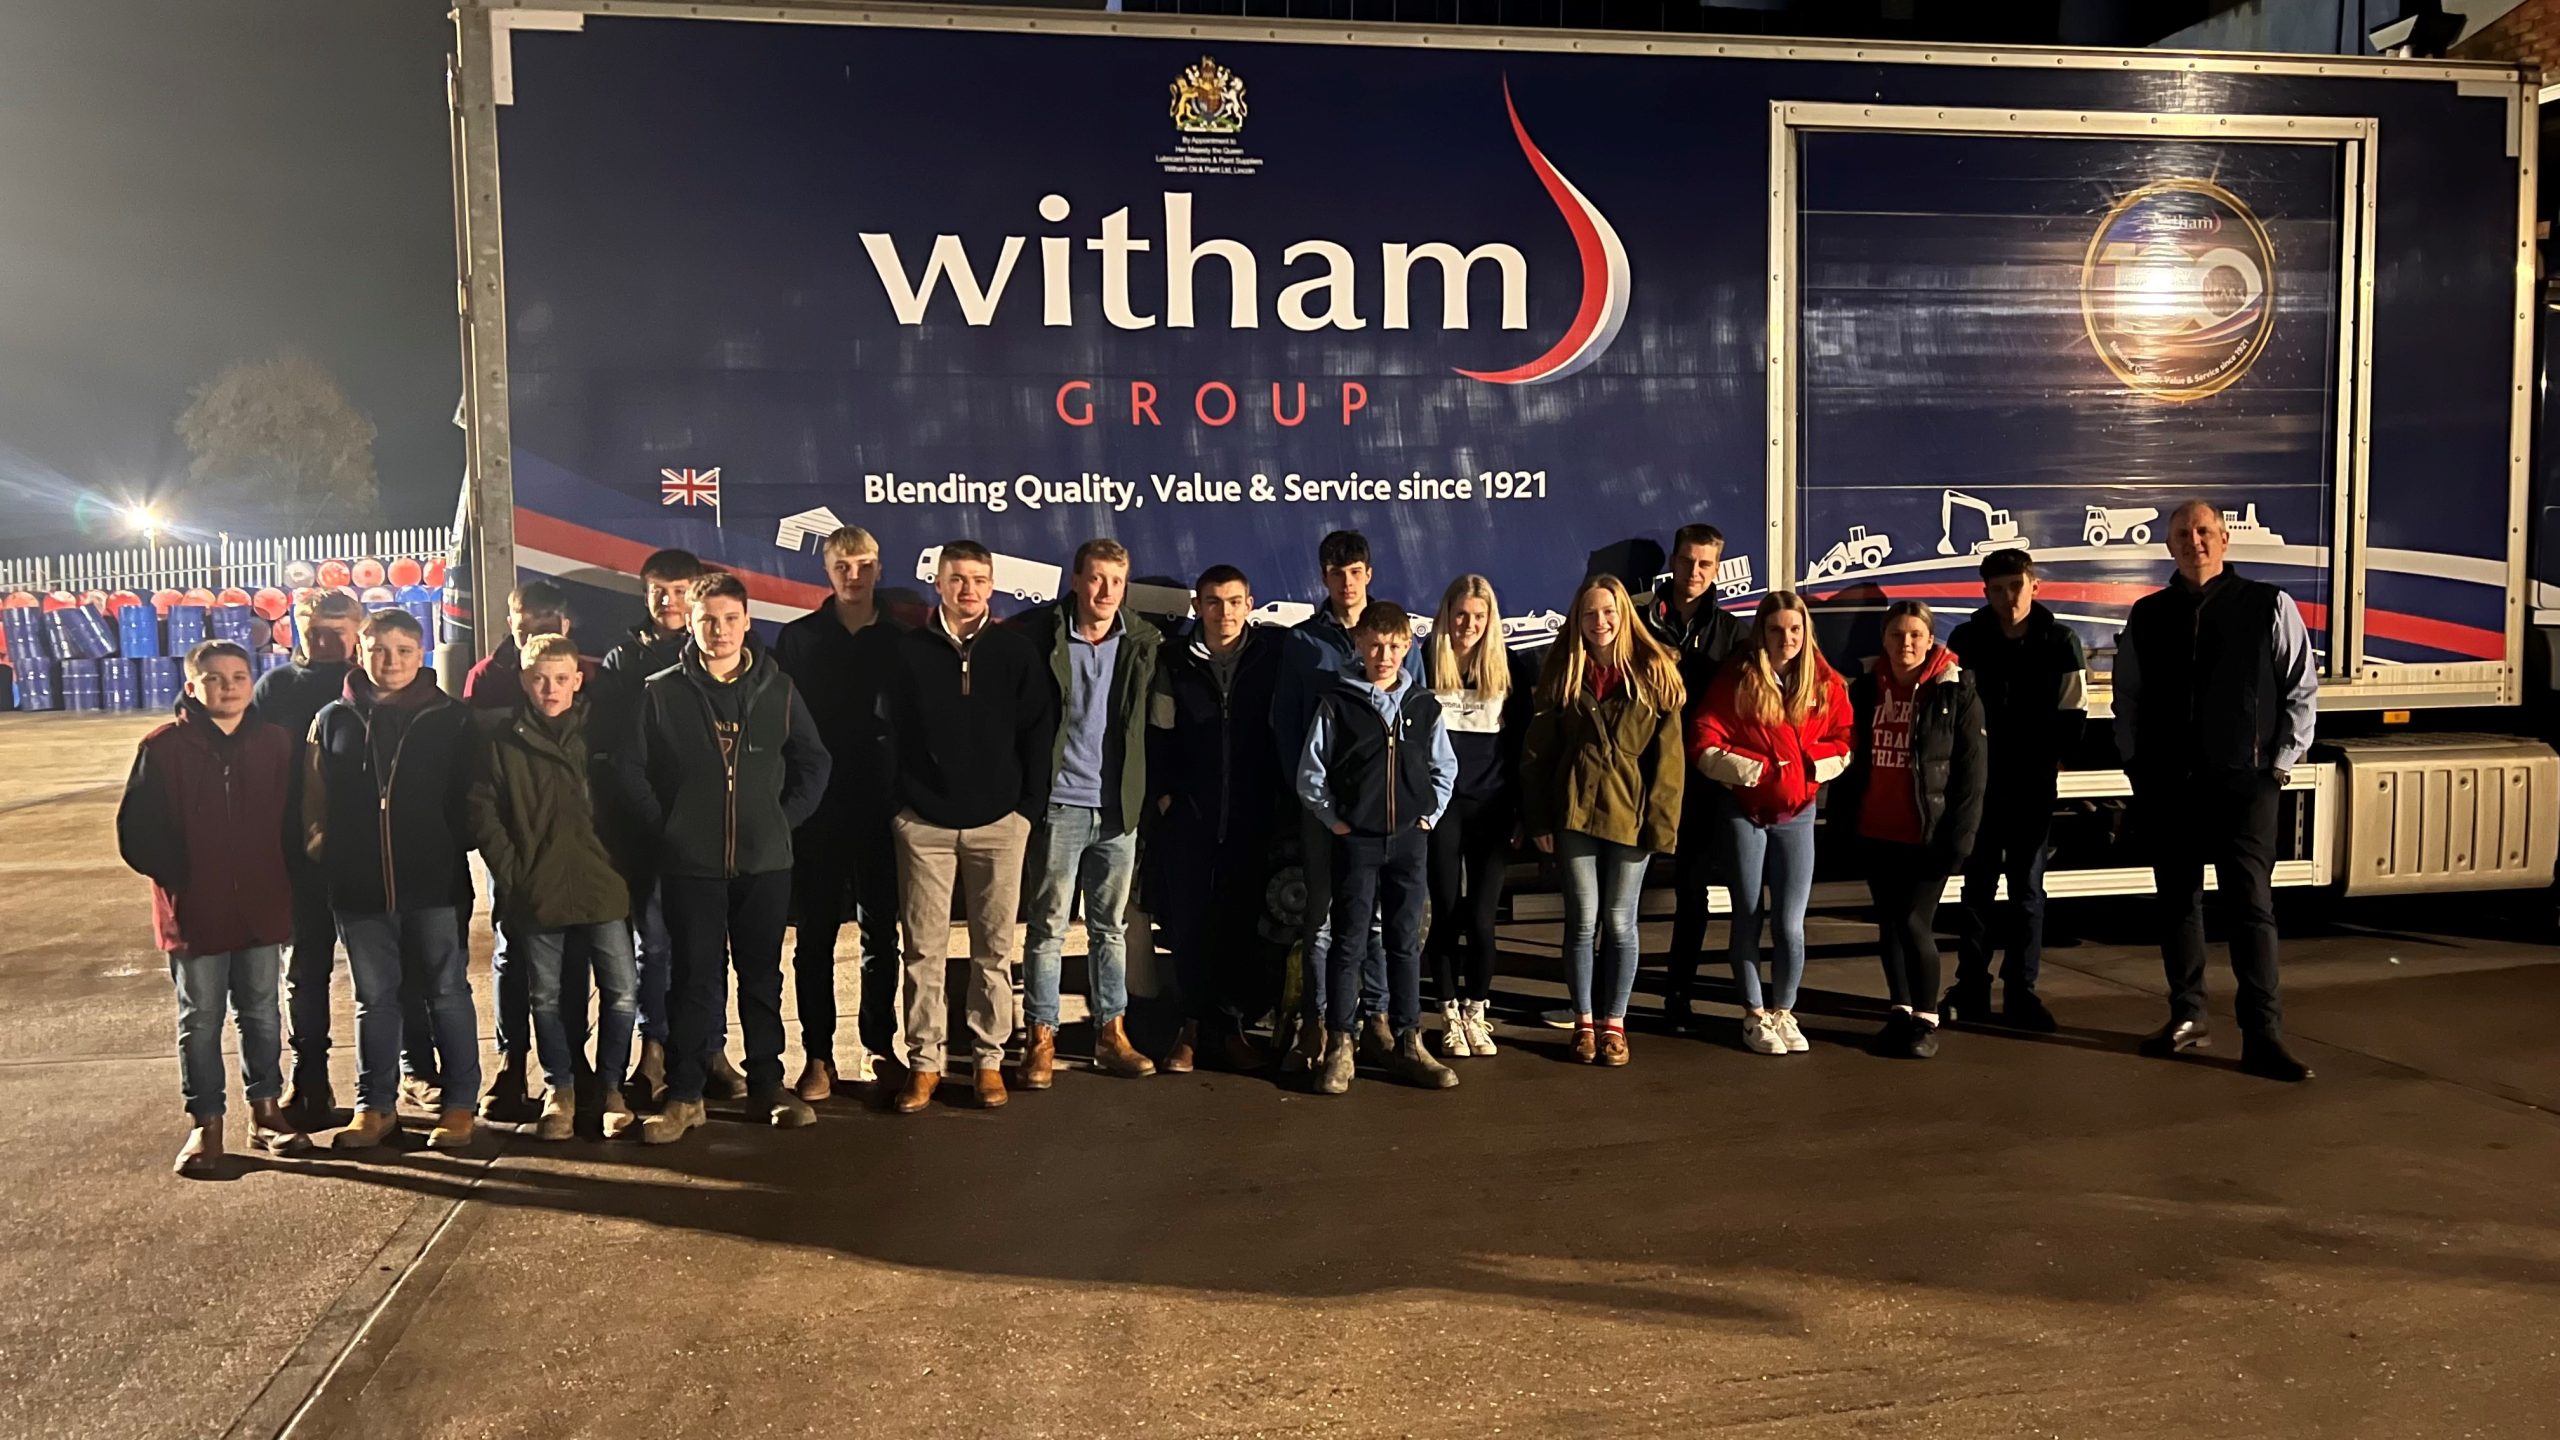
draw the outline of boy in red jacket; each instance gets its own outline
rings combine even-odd
[[[200,644],[185,657],[186,686],[176,719],[143,738],[117,815],[119,846],[125,863],[151,880],[156,942],[167,953],[178,1000],[177,1030],[183,1099],[194,1126],[174,1165],[180,1177],[205,1177],[221,1166],[225,1101],[221,1028],[226,1002],[236,1018],[253,1148],[273,1154],[298,1153],[309,1141],[283,1115],[279,998],[282,946],[292,935],[292,905],[283,876],[292,740],[283,730],[248,715],[253,691],[249,655],[236,643],[216,640]]]

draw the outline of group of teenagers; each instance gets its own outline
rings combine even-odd
[[[218,640],[190,652],[178,717],[141,741],[117,821],[124,860],[152,882],[155,928],[176,986],[186,1176],[224,1164],[223,1014],[235,1016],[253,1149],[291,1155],[340,1121],[329,1069],[331,970],[343,945],[355,988],[357,1091],[333,1148],[380,1144],[405,1106],[435,1116],[429,1147],[468,1146],[483,1111],[552,1141],[588,1131],[671,1144],[705,1123],[705,1099],[742,1100],[776,1127],[799,1128],[837,1091],[835,945],[848,918],[859,926],[858,1028],[882,1105],[917,1113],[964,1055],[976,1104],[1054,1081],[1065,934],[1082,906],[1094,1069],[1114,1076],[1276,1066],[1315,1093],[1342,1095],[1362,1072],[1429,1089],[1458,1085],[1450,1060],[1494,1055],[1495,930],[1506,870],[1525,847],[1557,875],[1574,1059],[1623,1067],[1649,862],[1673,857],[1666,1020],[1693,1029],[1711,888],[1729,898],[1728,956],[1746,1050],[1781,1057],[1811,1048],[1796,1019],[1819,807],[1868,880],[1891,1010],[1873,1050],[1927,1059],[1948,1022],[2054,1030],[2037,988],[2051,817],[2086,718],[2083,647],[2039,600],[2032,557],[1998,550],[1980,562],[1985,604],[1942,641],[1929,605],[1905,598],[1885,607],[1879,655],[1848,679],[1825,660],[1803,598],[1772,591],[1747,620],[1717,603],[1722,534],[1696,523],[1671,536],[1668,572],[1641,603],[1611,574],[1583,579],[1551,646],[1511,651],[1492,584],[1473,574],[1449,583],[1424,637],[1402,606],[1374,598],[1367,540],[1337,530],[1317,550],[1326,603],[1294,628],[1256,627],[1251,579],[1225,564],[1197,577],[1190,622],[1172,634],[1125,608],[1131,557],[1108,538],[1076,551],[1065,598],[996,621],[992,554],[967,539],[941,546],[928,611],[904,621],[883,606],[879,544],[856,526],[824,539],[829,597],[762,643],[740,578],[670,549],[644,563],[645,620],[599,662],[579,653],[560,589],[536,580],[509,598],[510,636],[447,697],[413,618],[326,592],[300,602],[296,659],[252,684],[247,652]],[[2282,591],[2230,568],[2221,511],[2191,501],[2169,523],[2175,578],[2132,607],[2113,670],[2115,743],[2153,859],[2171,1014],[2140,1048],[2163,1057],[2206,1046],[2202,866],[2215,865],[2229,918],[2246,1071],[2309,1079],[2282,1041],[2271,890],[2279,791],[2309,745],[2317,679],[2301,617]],[[1152,1059],[1129,1036],[1125,925],[1140,887],[1174,960],[1181,1028]],[[498,1073],[486,1092],[467,958],[476,848],[492,880]],[[950,1036],[946,985],[955,897],[969,934],[964,1037]],[[1937,906],[1961,874],[1958,974],[1941,993]],[[804,1068],[784,1084],[783,957],[788,929]],[[1296,916],[1274,913],[1284,873],[1304,877]],[[746,1065],[728,1059],[732,979]],[[1426,959],[1443,1018],[1423,1028]],[[1017,916],[1023,921],[1019,1045],[1014,987]]]

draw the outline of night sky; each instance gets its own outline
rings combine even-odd
[[[0,4],[0,555],[125,543],[110,526],[79,530],[73,500],[84,492],[122,496],[183,479],[188,457],[172,426],[191,388],[231,361],[298,347],[330,367],[379,432],[375,454],[388,521],[398,526],[450,519],[464,451],[452,422],[458,371],[443,64],[451,30],[441,0],[7,0]]]

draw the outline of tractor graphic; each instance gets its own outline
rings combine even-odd
[[[2120,540],[2138,545],[2148,543],[2152,535],[2151,522],[2158,520],[2159,512],[2155,507],[2106,507],[2091,505],[2086,507],[2086,522],[2083,535],[2086,545],[2098,547]]]
[[[1814,581],[1844,575],[1853,570],[1869,570],[1881,565],[1891,554],[1892,546],[1889,536],[1870,533],[1867,527],[1860,525],[1850,527],[1846,539],[1836,543],[1808,570],[1807,581]]]

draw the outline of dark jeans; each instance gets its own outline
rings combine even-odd
[[[2013,990],[2033,990],[2039,976],[2046,900],[2043,879],[2049,855],[2054,799],[2052,787],[2040,787],[2023,794],[2005,795],[1996,789],[1987,795],[1983,818],[1974,849],[1965,864],[1962,902],[1953,919],[1958,945],[1957,986],[1989,986],[1994,948],[2006,950],[2000,978]],[[1997,900],[1998,885],[2005,878],[2009,890],[2005,905]]]
[[[1665,961],[1666,997],[1677,1005],[1691,998],[1711,916],[1710,888],[1722,882],[1721,836],[1718,813],[1707,789],[1713,783],[1692,777],[1685,789],[1672,870],[1675,910]]]
[[[1462,797],[1454,799],[1428,839],[1428,869],[1432,920],[1428,943],[1438,995],[1443,1002],[1489,1000],[1498,954],[1496,923],[1513,823],[1508,805]],[[1458,974],[1458,955],[1462,940],[1467,957],[1463,985]]]
[[[1333,936],[1343,933],[1334,922],[1332,851],[1336,837],[1300,805],[1303,859],[1305,948],[1302,963],[1302,1005],[1304,1014],[1321,1019],[1331,1014],[1328,993]],[[1356,940],[1345,949],[1356,957],[1356,992],[1359,1012],[1375,1014],[1386,1010],[1389,983],[1382,927],[1367,919],[1354,928],[1366,936],[1365,945]]]
[[[1258,831],[1219,842],[1213,831],[1176,822],[1168,824],[1151,839],[1151,881],[1173,957],[1184,1019],[1201,1024],[1235,1027],[1272,1009],[1279,994],[1278,977],[1264,960],[1270,948],[1259,933],[1272,869],[1268,834]]]
[[[2244,1033],[2274,1037],[2282,1033],[2277,937],[2271,879],[2277,840],[2280,789],[2270,774],[2138,779],[2134,806],[2152,848],[2157,910],[2172,1021],[2204,1020],[2206,948],[2202,870],[2210,862],[2218,877],[2217,905],[2228,928],[2230,957],[2237,988],[2235,1011]]]
[[[468,953],[462,942],[466,931],[458,907],[449,905],[367,915],[339,914],[338,925],[346,943],[355,992],[358,1048],[358,1108],[385,1113],[396,1109],[398,1078],[403,1074],[441,1084],[445,1110],[476,1111],[480,1073],[476,1014],[468,977]],[[409,1048],[421,1029],[428,1033],[427,1059],[441,1062],[429,1071]],[[434,1010],[433,1024],[420,1024],[411,996],[418,1006]]]
[[[292,903],[292,939],[286,957],[284,981],[288,1045],[293,1054],[297,1083],[325,1082],[331,1041],[330,987],[339,935],[324,876],[316,869],[290,865],[288,872]]]
[[[669,1038],[668,1007],[673,964],[672,948],[658,882],[654,878],[632,887],[634,947],[638,997],[640,1039],[665,1044]],[[718,978],[719,991],[714,1012],[715,1039],[724,1045],[727,1037],[728,987],[725,968]]]
[[[495,1009],[493,1024],[496,1047],[503,1061],[521,1062],[535,1046],[540,1023],[536,1015],[532,964],[523,952],[533,932],[529,928],[507,921],[493,924],[492,972]],[[573,927],[567,934],[558,963],[559,1011],[577,1016],[582,1030],[590,999],[591,948],[584,930]],[[504,902],[493,901],[493,910]]]
[[[874,825],[850,820],[824,822],[804,828],[794,839],[793,903],[795,936],[793,975],[805,1054],[832,1064],[837,1012],[834,976],[836,943],[845,918],[855,916],[861,933],[857,1023],[861,1045],[873,1055],[893,1055],[901,964],[898,936],[899,895],[894,840],[885,816]]]
[[[780,1087],[785,1033],[781,1013],[783,935],[789,915],[792,876],[787,869],[728,878],[664,876],[659,883],[673,958],[669,995],[668,1094],[673,1101],[700,1101],[709,1060],[723,1041],[718,1023],[727,970],[735,966],[739,1018],[746,1045],[745,1077],[756,1090]]]
[[[1941,966],[1935,931],[1935,916],[1951,871],[1949,865],[1925,846],[1861,839],[1859,849],[1879,932],[1879,952],[1892,1004],[1926,1013],[1936,1013]]]
[[[1421,930],[1427,895],[1428,836],[1418,828],[1406,828],[1392,837],[1331,836],[1332,931],[1338,936],[1366,929],[1370,917],[1382,914],[1388,997],[1385,1009],[1389,1024],[1399,1037],[1419,1026]],[[1328,955],[1326,1024],[1331,1031],[1348,1034],[1359,1021],[1361,947],[1337,943]]]

